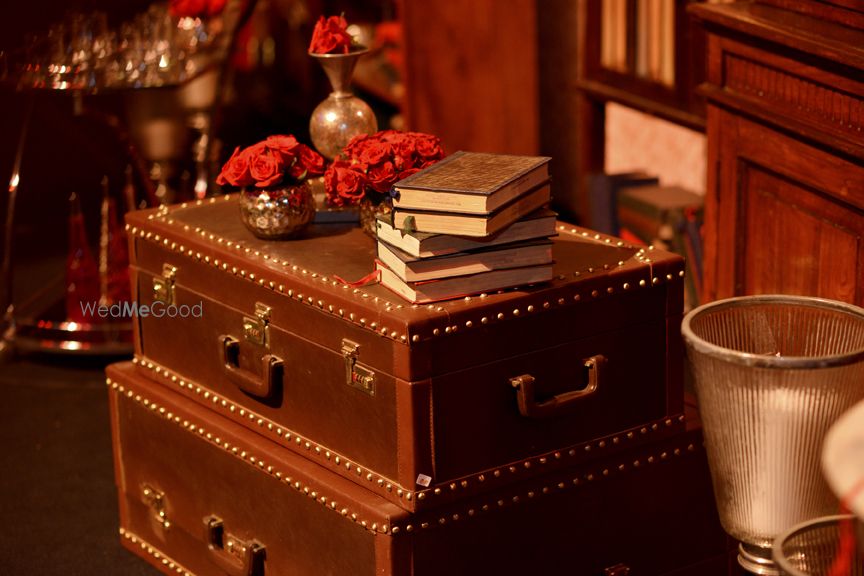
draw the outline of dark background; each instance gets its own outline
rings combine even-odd
[[[12,248],[16,268],[24,267],[23,275],[40,275],[39,269],[30,265],[47,258],[61,261],[65,258],[69,195],[76,191],[81,198],[91,246],[97,243],[102,178],[107,176],[112,197],[120,198],[125,182],[124,172],[130,161],[128,142],[138,146],[138,154],[146,153],[134,136],[140,117],[164,116],[183,124],[187,119],[174,103],[176,88],[133,90],[108,90],[80,95],[81,107],[76,111],[75,96],[71,91],[22,89],[16,85],[16,72],[26,60],[23,47],[34,37],[44,36],[52,24],[68,19],[70,12],[104,11],[112,29],[148,7],[148,2],[38,0],[5,5],[0,13],[0,51],[3,55],[0,71],[0,182],[5,186],[10,177],[25,113],[33,109],[24,147]],[[308,144],[308,119],[313,109],[330,91],[323,70],[305,53],[317,15],[343,13],[353,22],[375,22],[394,17],[394,1],[370,0],[359,2],[310,0],[260,0],[249,23],[239,36],[238,50],[232,55],[230,72],[219,92],[222,104],[212,116],[214,142],[211,171],[216,172],[235,147],[249,145],[271,134],[293,134]],[[174,144],[186,154],[172,165],[174,200],[188,199],[195,178],[191,144],[195,134],[183,132]],[[136,174],[134,178],[139,201],[145,198],[143,178]],[[364,93],[364,97],[377,111],[387,105]],[[262,54],[265,41],[275,46],[269,59]],[[0,217],[5,221],[6,201],[0,202]],[[19,300],[26,285],[16,288]],[[50,280],[42,276],[37,286]]]

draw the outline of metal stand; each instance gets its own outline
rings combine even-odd
[[[752,574],[760,576],[779,576],[782,575],[772,558],[772,550],[770,547],[766,548],[743,543],[739,543],[739,547],[738,562],[740,566]]]
[[[13,295],[12,253],[12,244],[17,193],[20,181],[20,173],[23,151],[25,145],[34,104],[32,100],[27,100],[25,109],[8,190],[6,212],[6,217],[4,225],[2,265],[0,269],[0,306],[3,316],[0,322],[0,363],[7,361],[12,356],[15,333],[15,325]]]

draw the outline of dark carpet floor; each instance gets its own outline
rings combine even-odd
[[[0,572],[4,575],[152,575],[159,573],[120,546],[107,399],[102,364],[98,363],[51,359],[17,361],[0,366],[0,533]]]

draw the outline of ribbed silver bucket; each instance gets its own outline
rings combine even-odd
[[[800,522],[836,512],[839,504],[822,477],[819,456],[825,432],[839,415],[864,396],[864,309],[838,302],[814,298],[776,295],[733,298],[706,304],[688,313],[681,328],[693,370],[717,505],[724,530],[742,542],[739,564],[755,574],[777,574],[769,552],[776,536]]]
[[[864,576],[864,550],[856,543],[855,532],[860,531],[861,526],[852,515],[835,515],[811,520],[795,526],[777,537],[773,549],[773,558],[783,576]]]

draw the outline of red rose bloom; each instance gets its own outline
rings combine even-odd
[[[342,150],[342,156],[345,157],[356,158],[364,148],[377,140],[370,135],[366,134],[361,134],[352,138]]]
[[[419,134],[415,141],[415,148],[420,157],[426,159],[439,159],[442,155],[442,150],[440,144],[440,139],[431,135]]]
[[[294,166],[292,166],[292,172],[295,166],[302,167],[301,173],[304,171],[311,175],[319,175],[324,174],[325,162],[322,156],[306,145],[299,144],[295,150],[296,156],[296,161]],[[296,176],[292,173],[292,176]]]
[[[344,17],[340,16],[332,16],[328,18],[321,16],[314,27],[313,33],[308,52],[318,54],[337,53],[349,53],[352,42],[352,37],[348,34],[347,29],[348,24]]]
[[[376,166],[370,167],[366,175],[368,184],[376,191],[383,194],[388,192],[396,180],[397,175],[392,163],[388,161]]]
[[[337,160],[327,169],[324,178],[329,204],[340,206],[356,204],[363,196],[365,189],[365,180],[362,174],[355,170],[347,161]]]
[[[249,155],[249,168],[252,178],[256,181],[255,186],[261,188],[275,185],[282,182],[285,166],[285,162],[281,154],[272,150],[263,143],[260,143],[246,150]]]
[[[229,185],[239,187],[243,187],[251,185],[254,181],[250,173],[247,156],[240,152],[240,147],[237,147],[231,157],[225,164],[216,181],[220,186]]]
[[[390,144],[383,142],[371,142],[370,144],[359,151],[357,158],[359,162],[370,166],[379,164],[389,158],[392,153]]]
[[[276,135],[267,137],[265,141],[265,145],[273,150],[278,151],[282,156],[286,163],[290,163],[296,152],[296,148],[300,145],[294,136]]]

